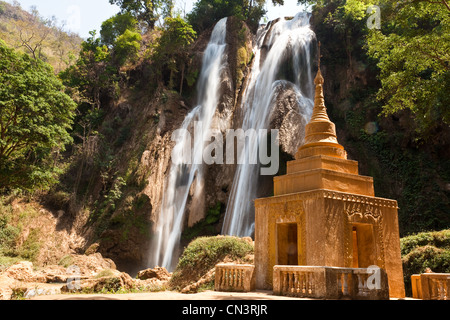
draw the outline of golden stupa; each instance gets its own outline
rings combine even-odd
[[[256,285],[257,289],[273,289],[273,266],[280,265],[324,266],[351,268],[366,268],[370,266],[377,266],[387,272],[390,296],[400,298],[405,296],[400,248],[397,201],[387,199],[376,198],[374,193],[373,178],[359,175],[358,162],[347,159],[347,154],[343,146],[338,143],[335,124],[329,120],[325,103],[323,86],[324,82],[319,63],[319,70],[315,79],[316,88],[313,115],[305,130],[306,134],[304,144],[299,148],[295,160],[288,163],[286,175],[274,178],[274,196],[255,200],[255,251]]]

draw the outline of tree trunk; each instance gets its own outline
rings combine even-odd
[[[182,94],[183,89],[184,77],[185,69],[185,65],[186,64],[182,63],[181,71],[181,75],[180,90],[180,97]]]

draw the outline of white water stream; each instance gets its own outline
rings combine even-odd
[[[283,64],[289,63],[286,59],[292,59],[293,73],[295,77],[293,84],[296,92],[298,104],[300,108],[299,112],[308,122],[312,114],[314,93],[311,60],[311,50],[315,35],[309,25],[309,13],[299,13],[291,20],[281,19],[273,25],[269,25],[259,30],[257,46],[254,50],[255,58],[251,73],[251,79],[245,93],[242,107],[244,114],[243,127],[244,131],[250,128],[257,130],[268,129],[271,112],[273,108],[273,96],[278,86],[285,84],[288,80],[278,79]],[[254,231],[254,201],[257,195],[258,182],[260,165],[254,165],[241,161],[237,169],[228,203],[222,234],[243,237],[252,235]],[[253,159],[258,152],[258,141],[252,141],[247,146],[246,150],[241,154],[249,159]],[[263,50],[268,50],[263,61]]]
[[[179,140],[172,153],[172,164],[162,201],[161,211],[157,222],[156,231],[152,243],[149,266],[163,266],[172,271],[176,266],[178,247],[183,225],[187,202],[192,187],[194,191],[192,198],[192,202],[201,202],[204,192],[204,174],[202,161],[191,161],[192,164],[186,164],[182,160],[187,158],[196,159],[203,159],[204,143],[219,101],[221,74],[227,60],[225,51],[226,45],[225,41],[226,35],[227,17],[217,23],[212,33],[210,41],[204,54],[198,85],[198,105],[186,116],[181,129],[192,131],[195,122],[201,122],[203,126],[202,134],[204,139],[196,139],[192,147],[190,139]]]

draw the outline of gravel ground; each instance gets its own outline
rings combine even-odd
[[[168,291],[163,292],[149,293],[112,294],[101,294],[87,295],[83,294],[61,295],[38,296],[31,299],[32,300],[178,300],[193,301],[198,300],[202,301],[209,300],[300,300],[300,299],[281,296],[274,296],[270,291],[260,291],[248,293],[232,293],[209,291],[196,294],[184,294]]]

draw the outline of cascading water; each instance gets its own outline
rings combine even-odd
[[[172,164],[162,201],[161,209],[151,250],[151,255],[149,261],[149,266],[163,266],[170,270],[174,269],[177,259],[177,253],[189,195],[191,194],[193,203],[202,201],[204,184],[203,162],[198,160],[203,158],[204,143],[212,122],[219,101],[221,74],[226,62],[226,35],[227,17],[217,23],[212,33],[210,41],[204,54],[198,86],[198,105],[186,116],[181,129],[191,131],[197,121],[202,124],[202,130],[195,132],[196,136],[199,132],[203,139],[196,139],[192,147],[190,139],[180,139],[175,146],[172,155]],[[191,164],[186,164],[186,159],[191,159]]]
[[[258,31],[257,46],[254,51],[255,55],[250,81],[245,93],[241,108],[244,112],[243,129],[268,129],[273,102],[273,96],[279,86],[285,85],[289,80],[279,78],[281,68],[287,64],[293,66],[291,81],[296,91],[297,101],[300,108],[299,113],[304,116],[307,122],[312,115],[314,93],[311,60],[310,62],[312,44],[315,38],[315,34],[310,28],[309,22],[310,16],[306,13],[299,13],[291,20],[281,19],[274,24],[270,24]],[[231,235],[242,237],[252,235],[254,231],[254,210],[253,201],[256,197],[257,191],[260,165],[249,164],[248,162],[241,160],[236,172],[226,211],[222,234]],[[258,141],[250,141],[241,156],[248,157],[245,159],[254,159],[258,151]],[[265,52],[265,60],[263,56]]]

